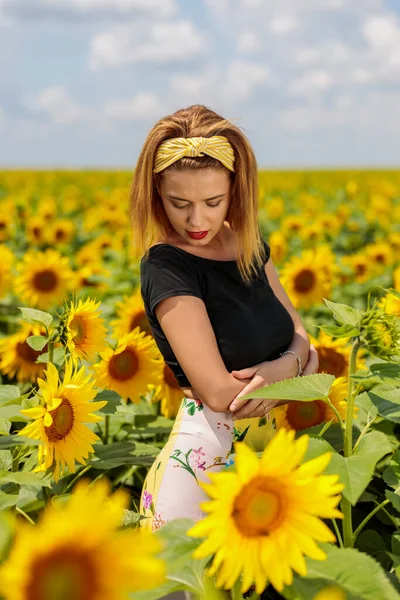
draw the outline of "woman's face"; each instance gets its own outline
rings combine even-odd
[[[164,173],[161,180],[160,193],[165,210],[172,226],[176,232],[186,243],[198,246],[205,246],[217,235],[223,225],[228,211],[230,200],[230,176],[227,170],[209,168],[193,170],[172,171]],[[190,237],[189,232],[206,232],[205,236]]]

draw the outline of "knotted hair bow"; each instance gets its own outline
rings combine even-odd
[[[178,160],[186,156],[191,157],[203,156],[206,154],[220,161],[225,167],[234,172],[234,154],[232,146],[226,137],[222,136],[215,136],[207,138],[203,137],[182,138],[174,138],[167,140],[160,145],[156,154],[154,172],[157,173],[163,170]]]

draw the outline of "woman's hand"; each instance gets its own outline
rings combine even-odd
[[[255,390],[275,382],[275,379],[269,366],[273,361],[270,362],[262,363],[253,367],[237,371],[232,371],[232,374],[238,379],[247,383],[245,387],[234,399],[229,408],[233,411],[233,419],[253,418],[265,416],[274,406],[280,406],[292,400],[269,400],[260,398],[242,401],[237,403],[237,400]],[[308,360],[304,369],[302,375],[306,375],[318,373],[319,363],[318,354],[313,344],[310,344]],[[238,408],[234,407],[238,403]]]

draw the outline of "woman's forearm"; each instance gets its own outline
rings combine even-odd
[[[287,350],[292,350],[300,357],[302,369],[306,366],[309,358],[309,351],[310,345],[307,332],[303,326],[298,326],[295,331],[293,339]],[[293,354],[287,354],[276,360],[279,362],[279,368],[282,368],[282,374],[286,374],[281,379],[296,377],[298,370],[298,362],[296,358]]]

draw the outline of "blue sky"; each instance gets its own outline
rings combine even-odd
[[[0,167],[93,167],[132,168],[151,125],[164,115],[194,103],[204,103],[242,127],[254,146],[260,168],[400,166],[400,1],[387,0],[192,0],[0,0]]]

